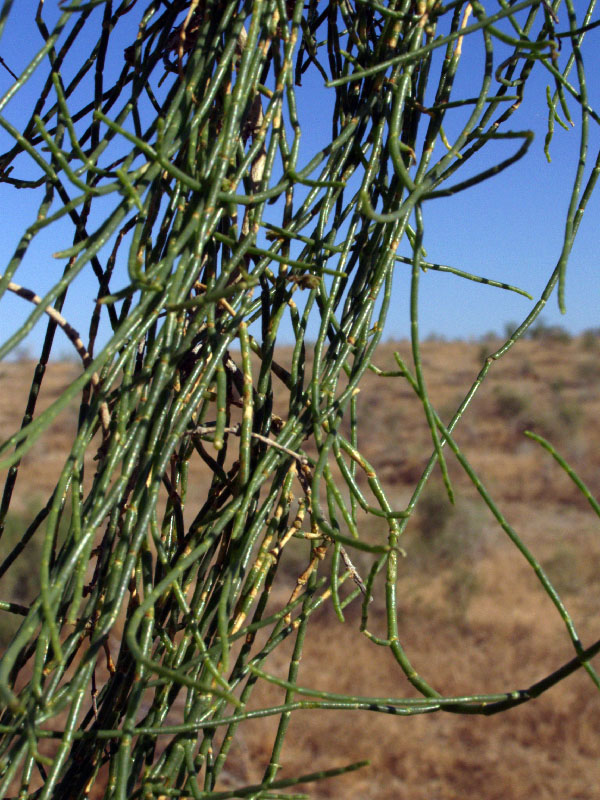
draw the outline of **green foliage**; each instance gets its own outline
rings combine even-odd
[[[542,320],[538,320],[527,332],[527,337],[536,340],[545,340],[562,344],[568,344],[572,337],[566,329],[559,325],[549,325]]]
[[[585,385],[589,385],[596,384],[600,378],[600,362],[597,357],[592,357],[578,365],[578,376],[581,382]]]
[[[517,421],[529,412],[531,408],[531,399],[525,394],[506,387],[498,387],[495,398],[496,412],[499,416],[507,420]]]
[[[457,565],[450,573],[446,585],[446,594],[447,602],[451,611],[451,617],[456,624],[462,625],[466,624],[468,611],[471,605],[480,589],[479,581],[476,573],[469,567],[462,565]]]
[[[422,565],[435,571],[442,566],[452,566],[469,564],[475,561],[485,552],[487,545],[486,520],[480,506],[466,499],[460,499],[456,504],[451,504],[443,487],[438,483],[433,483],[424,494],[418,505],[417,521],[418,525],[418,537],[410,551]]]
[[[579,562],[577,555],[572,548],[567,543],[558,547],[549,559],[544,560],[543,566],[551,578],[555,587],[560,594],[575,593],[580,591],[585,585],[586,576],[583,573],[582,566]]]
[[[584,331],[581,335],[581,343],[583,348],[588,351],[594,352],[600,349],[600,328],[592,328]]]
[[[305,4],[303,0],[122,2],[72,0],[50,25],[42,3],[34,20],[44,43],[33,66],[47,70],[28,122],[19,131],[0,118],[13,146],[1,158],[0,180],[37,198],[39,206],[5,269],[0,286],[34,305],[28,320],[0,347],[0,358],[16,350],[38,319],[50,318],[21,426],[0,448],[1,465],[8,470],[0,516],[6,522],[22,458],[43,446],[42,433],[77,400],[78,427],[62,469],[36,523],[38,593],[19,605],[16,596],[2,600],[2,610],[23,619],[0,661],[0,797],[82,799],[94,794],[112,799],[278,797],[279,789],[341,774],[362,764],[279,779],[289,716],[304,708],[374,711],[402,716],[433,711],[489,715],[528,701],[583,665],[598,686],[591,662],[600,642],[583,652],[575,627],[552,582],[496,505],[452,434],[491,368],[531,326],[556,288],[563,308],[566,263],[598,171],[585,172],[590,116],[582,66],[573,96],[568,53],[577,56],[588,18],[570,7],[559,39],[551,7],[532,0],[488,10],[478,3]],[[446,428],[429,398],[419,339],[419,287],[426,270],[528,296],[524,289],[425,260],[423,204],[483,184],[524,157],[534,133],[508,127],[535,65],[552,81],[547,150],[555,121],[575,102],[584,121],[561,258],[513,340],[488,356]],[[456,500],[447,458],[463,471],[496,521],[533,570],[563,621],[577,657],[528,690],[444,697],[433,675],[417,673],[402,645],[395,591],[402,536],[432,473],[438,467],[449,503]],[[351,603],[361,607],[361,630],[378,654],[383,647],[420,696],[364,699],[362,691],[334,695],[299,683],[299,662],[319,608],[330,603],[341,623]],[[359,384],[367,369],[415,392],[430,439],[421,474],[407,503],[392,506],[374,466],[360,452]],[[373,365],[399,263],[410,268],[411,363],[397,355],[397,369],[383,373]],[[259,715],[278,719],[269,757],[257,785],[225,787],[223,776],[238,731]],[[304,160],[297,98],[307,69],[326,83],[331,140]],[[464,510],[451,513],[438,500],[423,505],[430,546],[445,558],[471,547],[480,524]],[[63,272],[42,298],[15,282],[31,243],[61,235]],[[65,334],[84,364],[81,373],[46,410],[36,409],[48,360],[59,334]],[[90,326],[82,339],[60,310],[81,275],[87,277]],[[461,94],[458,72],[463,53],[486,51],[476,97]],[[480,171],[478,153],[499,140],[510,146],[510,154]],[[255,707],[256,684],[278,686],[282,702]],[[465,609],[477,583],[459,573],[452,591]],[[385,521],[377,542],[361,537],[363,515]],[[190,474],[201,467],[211,475],[206,493],[195,497]],[[385,607],[385,638],[371,633],[371,607]],[[292,357],[281,364],[278,347],[286,324],[293,333]],[[18,9],[7,0],[1,17],[7,33]],[[24,68],[10,94],[26,89],[33,70]],[[507,417],[523,412],[523,399],[500,405]],[[290,653],[285,680],[272,654]],[[562,465],[598,513],[590,493],[563,461]],[[138,30],[122,53],[120,28]],[[101,321],[109,331],[108,342],[97,341]],[[103,70],[121,64],[116,80]],[[380,604],[370,604],[381,583]]]

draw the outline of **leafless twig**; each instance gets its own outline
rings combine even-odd
[[[10,74],[15,80],[18,80],[18,76],[10,69],[2,57],[0,55],[0,63]]]
[[[274,440],[266,436],[253,432],[252,431],[251,436],[256,439],[289,455],[298,461],[302,465],[308,464],[308,459],[304,456],[280,444]],[[199,426],[188,432],[189,434],[204,435],[210,434],[216,432],[216,427],[212,425]],[[224,428],[223,432],[237,436],[241,436],[241,425],[239,425]]]
[[[87,368],[92,363],[92,359],[82,340],[77,330],[52,306],[46,306],[43,311],[61,328],[72,343],[80,356],[84,365]],[[13,282],[9,282],[7,288],[20,297],[34,304],[39,305],[43,304],[42,298],[32,291]],[[103,402],[100,408],[100,415],[103,431],[107,434],[110,424],[110,414],[107,403]],[[95,371],[91,377],[91,382],[94,388],[98,390],[100,386],[100,380],[98,375]]]

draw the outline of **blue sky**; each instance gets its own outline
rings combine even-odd
[[[545,94],[548,78],[540,66],[526,90],[525,102],[511,122],[511,129],[533,129],[536,138],[524,159],[495,178],[451,198],[429,201],[424,205],[427,260],[450,265],[491,278],[518,285],[537,298],[544,287],[561,250],[566,204],[577,161],[580,123],[575,104],[571,105],[575,127],[567,132],[557,126],[551,149],[552,161],[549,165],[543,151],[547,117]],[[512,293],[428,270],[421,283],[421,333],[423,337],[433,334],[451,338],[479,337],[489,331],[502,332],[508,322],[523,320],[533,303]],[[547,324],[561,324],[575,333],[600,325],[600,272],[598,264],[600,193],[588,205],[570,261],[566,287],[567,315],[560,315],[554,295],[542,317]],[[20,73],[43,43],[34,22],[38,0],[19,0],[10,12],[0,45],[0,55],[15,72]],[[331,96],[318,75],[307,75],[302,87],[296,90],[304,133],[299,164],[303,163],[328,140],[330,124],[327,110]],[[21,231],[33,220],[37,206],[32,194],[0,183],[0,271],[10,258]],[[59,227],[37,238],[15,280],[42,295],[59,277],[64,263],[52,259],[52,253],[71,243],[60,240]],[[397,265],[392,305],[384,338],[403,338],[409,334],[409,266]],[[77,281],[65,307],[65,315],[83,334],[90,311],[91,279],[83,275]],[[23,125],[40,90],[40,80],[46,71],[42,66],[39,80],[35,74],[22,92],[1,111],[15,126]],[[592,103],[600,96],[600,28],[590,32],[584,50],[587,73],[595,83],[589,87]],[[4,297],[0,321],[0,341],[4,340],[31,311],[29,304],[17,298]],[[477,77],[482,55],[480,47],[470,54],[465,52],[458,77],[467,89]],[[135,37],[134,25],[116,39],[109,69],[119,69],[123,50]],[[600,140],[595,123],[590,124],[590,161],[594,161]],[[36,351],[45,331],[45,323],[38,325],[27,342]],[[49,27],[58,14],[58,3],[46,1],[44,8]],[[0,69],[0,95],[9,90],[14,79]],[[11,147],[10,136],[0,129],[0,153]],[[489,155],[483,158],[477,168],[489,166]],[[491,145],[504,157],[503,143]],[[133,24],[140,17],[136,12],[127,16]],[[24,158],[19,164],[24,173],[28,169]],[[69,353],[70,346],[66,340],[61,352]],[[565,30],[564,12],[558,29]],[[100,20],[101,9],[94,12]],[[398,251],[408,256],[408,249]]]

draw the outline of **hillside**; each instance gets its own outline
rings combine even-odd
[[[365,712],[302,711],[293,716],[283,755],[283,776],[311,772],[366,758],[371,766],[355,773],[305,788],[312,797],[418,800],[557,798],[593,800],[600,782],[600,696],[582,669],[538,699],[509,712],[488,718],[440,713],[404,718]],[[522,342],[494,366],[456,429],[455,438],[507,519],[543,565],[564,599],[585,647],[600,638],[600,522],[567,475],[540,446],[523,435],[529,429],[552,441],[597,498],[600,494],[600,338],[591,334],[573,339],[547,336]],[[463,469],[448,455],[450,474],[458,494],[455,507],[449,505],[436,472],[406,531],[398,590],[402,643],[414,665],[441,693],[459,695],[524,689],[574,656],[564,625],[531,570],[482,503]],[[367,373],[357,400],[366,421],[359,431],[359,449],[374,467],[395,508],[404,507],[431,453],[431,438],[420,406],[406,380]],[[298,683],[324,690],[374,696],[411,696],[414,692],[387,650],[378,648],[359,633],[360,604],[348,607],[344,626],[326,603],[309,629]],[[48,499],[78,420],[75,406],[63,413],[21,465],[5,542],[12,542]],[[447,423],[495,344],[428,341],[423,344],[423,362],[432,402]],[[247,723],[237,741],[224,787],[261,781],[277,719]],[[24,362],[1,364],[0,433],[3,439],[18,427],[35,364]],[[24,603],[35,594],[35,576],[24,567],[7,572],[0,583],[0,598]],[[81,371],[76,362],[50,364],[38,408],[46,407]],[[395,370],[394,349],[409,357],[408,343],[388,343],[381,346],[374,362],[383,370]],[[272,602],[285,601],[306,564],[299,555],[285,564],[286,585]],[[209,476],[196,465],[190,475],[193,497],[190,509],[203,503]],[[385,606],[379,595],[372,604],[371,625],[385,631]],[[384,526],[370,519],[362,532],[368,541],[382,535]],[[254,703],[276,704],[282,696],[278,689],[268,698],[263,684]],[[288,645],[268,663],[272,672],[285,668]],[[34,539],[28,546],[31,560],[39,553]],[[0,633],[6,642],[11,627],[5,622]],[[282,352],[279,360],[284,364],[290,353]]]

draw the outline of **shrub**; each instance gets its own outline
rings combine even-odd
[[[502,419],[514,421],[518,421],[531,410],[531,401],[529,396],[511,388],[502,386],[496,388],[495,393],[495,404],[496,412]]]
[[[485,516],[479,505],[466,498],[461,498],[454,504],[450,503],[443,485],[435,483],[425,492],[419,504],[416,523],[417,533],[412,536],[413,546],[407,545],[409,555],[417,560],[422,566],[436,570],[443,566],[470,563],[476,560],[484,554],[487,548],[487,533],[485,525]]]
[[[586,351],[597,351],[600,347],[600,328],[591,328],[584,331],[581,335],[580,340],[582,348]]]
[[[549,341],[567,345],[572,340],[572,336],[565,328],[560,325],[550,325],[540,320],[527,331],[527,337],[536,340]]]

